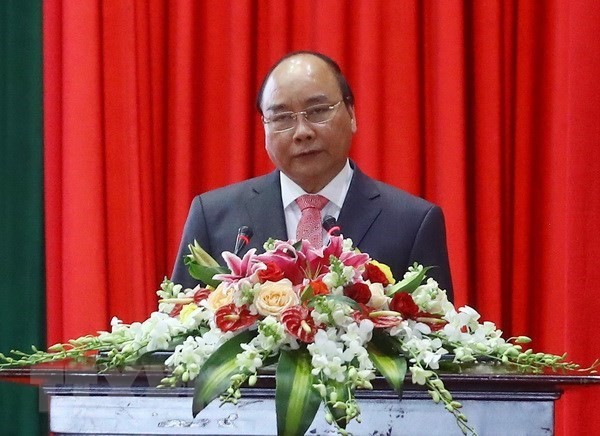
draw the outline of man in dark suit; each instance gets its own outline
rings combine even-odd
[[[446,243],[444,217],[439,207],[422,199],[368,177],[348,157],[352,138],[357,128],[352,91],[336,63],[322,54],[310,52],[295,52],[285,56],[276,63],[265,77],[257,98],[257,107],[264,122],[266,149],[277,170],[269,174],[199,195],[193,200],[185,227],[172,278],[174,282],[189,286],[197,284],[188,273],[182,259],[188,252],[187,246],[195,240],[219,262],[223,251],[232,251],[238,230],[242,226],[250,227],[254,234],[246,250],[253,247],[260,248],[269,237],[286,240],[295,238],[301,212],[294,199],[304,194],[320,194],[329,200],[320,213],[335,217],[344,237],[351,238],[357,248],[390,267],[398,280],[413,262],[435,267],[428,272],[452,298],[452,285]]]

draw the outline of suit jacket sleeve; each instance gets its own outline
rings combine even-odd
[[[427,275],[437,281],[443,289],[447,290],[447,295],[450,301],[453,301],[453,292],[449,261],[447,250],[445,224],[443,213],[440,207],[434,205],[426,214],[420,226],[415,239],[410,256],[410,262],[418,262],[426,266],[434,267],[428,271]]]
[[[195,239],[206,251],[210,253],[211,249],[209,245],[209,241],[205,215],[201,196],[196,196],[192,202],[190,208],[183,232],[172,275],[171,280],[175,283],[183,284],[184,288],[196,286],[199,282],[190,276],[187,267],[184,263],[184,257],[189,254],[188,245],[192,243]]]
[[[355,166],[353,179],[338,220],[345,237],[350,237],[360,250],[369,254],[372,258],[388,265],[392,270],[396,279],[401,279],[407,268],[415,262],[434,267],[428,271],[428,276],[434,278],[447,293],[449,300],[453,299],[453,293],[447,249],[444,217],[441,209],[436,205],[399,189],[368,177]]]

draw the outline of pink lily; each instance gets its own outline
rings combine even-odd
[[[255,256],[256,249],[251,249],[241,258],[234,254],[228,251],[223,252],[222,256],[227,265],[230,270],[230,273],[216,274],[213,279],[228,282],[234,282],[244,278],[248,278],[254,274],[257,261],[257,256]]]

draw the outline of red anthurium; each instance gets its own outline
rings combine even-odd
[[[282,312],[280,319],[281,322],[287,331],[293,336],[305,343],[313,343],[315,335],[318,329],[311,315],[311,311],[306,307],[297,305],[290,307]]]
[[[277,282],[281,280],[285,277],[284,271],[282,269],[277,263],[270,261],[265,261],[266,269],[259,270],[257,274],[258,279],[261,283],[265,283],[266,281]]]
[[[419,308],[415,302],[410,294],[405,292],[397,292],[392,299],[389,305],[391,311],[392,310],[401,313],[402,316],[407,319],[415,319],[419,312]]]
[[[209,289],[205,288],[201,288],[196,291],[195,292],[193,296],[193,302],[197,304],[202,301],[207,299],[211,292]]]
[[[416,320],[426,324],[430,327],[432,331],[437,331],[442,329],[448,322],[440,317],[442,316],[427,313],[429,312],[419,312],[417,315]]]
[[[215,314],[215,321],[218,328],[224,332],[235,331],[252,325],[258,317],[257,315],[252,315],[246,306],[238,306],[233,303],[220,307]]]
[[[372,281],[370,283],[381,283],[383,287],[389,286],[389,281],[384,272],[380,268],[375,265],[371,263],[367,263],[365,266],[365,270],[363,274],[363,279]]]
[[[376,328],[388,328],[393,327],[398,325],[402,322],[403,318],[399,315],[390,314],[389,311],[383,311],[377,310],[372,307],[368,306],[364,304],[360,304],[360,310],[358,310],[353,313],[353,317],[357,323],[364,319],[368,319],[371,320]]]
[[[364,304],[368,303],[371,298],[371,291],[366,283],[354,283],[345,287],[344,288],[344,295],[354,300],[359,303]]]
[[[175,317],[179,315],[182,310],[183,306],[183,304],[179,303],[177,305],[176,303],[171,311],[170,310],[169,316],[171,317]]]

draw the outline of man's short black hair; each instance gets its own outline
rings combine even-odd
[[[286,54],[273,65],[265,76],[257,94],[256,103],[256,107],[262,115],[262,109],[261,107],[264,90],[268,79],[276,67],[281,64],[285,60],[298,55],[312,55],[324,61],[331,69],[334,74],[340,89],[344,103],[348,106],[354,107],[354,96],[349,84],[342,72],[338,64],[331,58],[321,53],[312,51],[296,51]]]

